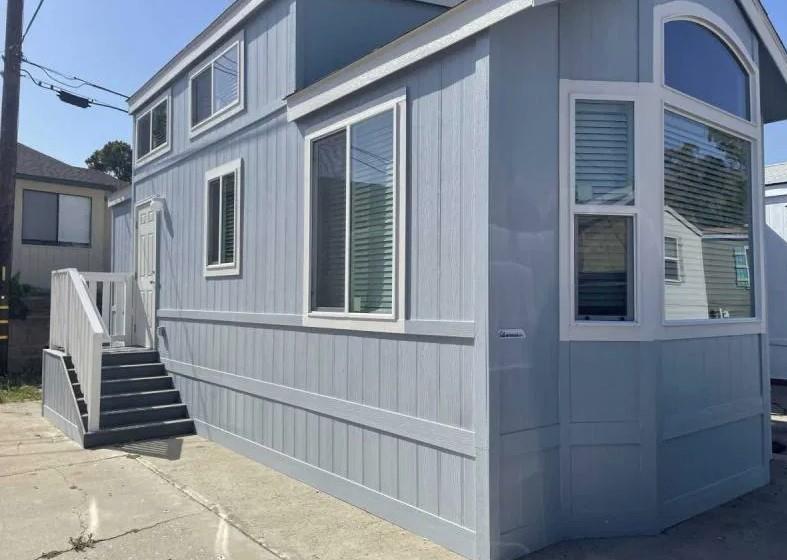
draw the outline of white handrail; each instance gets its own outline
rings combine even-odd
[[[101,364],[102,348],[106,333],[97,309],[88,292],[82,276],[74,268],[52,271],[50,326],[50,347],[64,350],[71,357],[86,404],[88,417],[88,431],[97,431],[99,427],[101,384]]]
[[[133,315],[132,310],[133,300],[132,295],[133,283],[133,275],[129,273],[82,272],[81,275],[85,282],[89,296],[96,307],[99,311],[106,335],[106,342],[127,345],[132,344]],[[99,292],[101,296],[101,304],[99,308],[98,297]]]

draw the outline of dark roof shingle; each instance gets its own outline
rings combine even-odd
[[[17,155],[17,177],[39,179],[54,182],[60,182],[113,191],[128,185],[128,183],[119,180],[106,173],[97,170],[73,166],[19,143]]]

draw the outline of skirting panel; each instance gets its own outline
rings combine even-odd
[[[83,437],[80,428],[69,421],[57,412],[45,405],[42,405],[42,415],[67,436],[81,446],[83,446]]]
[[[405,529],[415,532],[464,556],[472,558],[475,553],[475,533],[465,528],[442,519],[410,505],[377,492],[366,487],[304,462],[266,447],[195,418],[194,421],[198,434],[261,463],[265,464],[287,475],[302,481],[338,498],[387,520]]]

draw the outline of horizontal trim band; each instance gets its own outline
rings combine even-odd
[[[417,533],[469,558],[475,555],[475,532],[392,497],[388,496],[333,473],[279,452],[195,418],[194,422],[199,435],[292,477],[387,520],[403,528]]]
[[[250,378],[161,357],[166,369],[172,373],[259,397],[334,418],[364,427],[381,431],[416,442],[425,444],[467,457],[476,458],[475,434],[471,431],[358,403],[264,381]]]
[[[624,445],[641,445],[641,425],[637,422],[590,422],[578,423],[569,424],[569,441],[571,446]]]
[[[762,397],[753,397],[729,403],[710,407],[696,411],[665,417],[662,426],[662,442],[714,428],[759,415],[765,414],[765,409]]]
[[[255,313],[205,310],[167,309],[160,309],[157,313],[158,319],[225,323],[231,324],[297,328],[334,331],[336,330],[364,332],[378,332],[371,324],[368,329],[358,328],[347,329],[341,326],[342,321],[338,320],[336,327],[322,327],[304,324],[304,316],[297,314],[271,313]],[[471,321],[449,321],[409,320],[404,322],[404,333],[388,333],[384,334],[472,339],[475,335],[475,323]]]

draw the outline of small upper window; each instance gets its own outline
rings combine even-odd
[[[196,128],[220,113],[224,113],[233,107],[240,107],[241,99],[241,70],[240,57],[241,48],[239,40],[224,51],[193,76],[190,83],[191,95],[191,125],[192,129]]]
[[[163,152],[168,146],[169,142],[168,138],[169,132],[168,124],[169,102],[168,98],[165,98],[149,110],[137,118],[136,149],[136,157],[137,161],[141,160],[153,154]]]
[[[746,120],[751,118],[749,75],[735,54],[716,34],[706,27],[695,22],[684,20],[666,22],[665,29],[665,79],[666,85]]]
[[[239,160],[208,172],[206,176],[206,245],[205,252],[206,272],[207,276],[234,275],[239,273],[239,228],[240,198],[239,194],[241,165]]]

